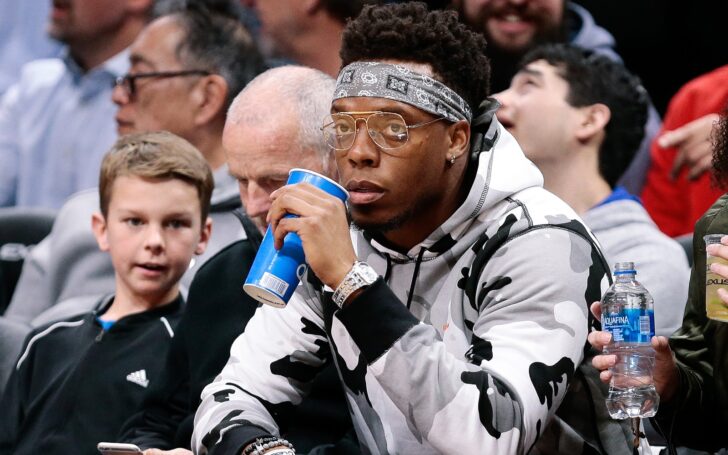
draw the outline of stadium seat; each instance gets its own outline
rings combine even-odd
[[[55,211],[45,209],[9,207],[0,209],[0,314],[3,314],[9,303],[20,275],[24,259],[31,248],[46,236],[50,232],[55,216]]]

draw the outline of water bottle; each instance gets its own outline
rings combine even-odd
[[[653,299],[647,290],[635,279],[636,271],[632,262],[615,263],[614,282],[606,292],[601,302],[601,316],[602,330],[612,333],[612,342],[603,349],[606,354],[614,354],[618,357],[615,366],[610,369],[612,373],[606,404],[611,417],[617,419],[653,417],[657,411],[659,403],[659,397],[654,386],[653,373],[655,354],[650,342],[654,334],[654,314]]]

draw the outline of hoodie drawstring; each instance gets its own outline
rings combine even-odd
[[[389,279],[391,275],[391,267],[392,269],[391,262],[391,257],[387,252],[383,253],[386,259],[386,267],[385,271],[384,280],[385,283],[389,283]]]
[[[414,291],[418,276],[420,267],[426,248],[421,248],[416,261],[412,279],[409,293],[406,308],[410,308],[414,293]]]

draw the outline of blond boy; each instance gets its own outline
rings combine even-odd
[[[144,393],[159,375],[159,368],[171,342],[182,305],[178,282],[194,255],[203,253],[211,231],[208,213],[213,181],[210,169],[201,154],[188,142],[172,134],[163,132],[125,136],[116,142],[102,163],[99,187],[101,211],[93,216],[92,225],[100,249],[110,253],[115,271],[115,294],[102,300],[96,311],[38,328],[29,335],[1,402],[4,416],[0,421],[0,453],[95,454],[97,441],[113,439],[122,423],[139,407]]]

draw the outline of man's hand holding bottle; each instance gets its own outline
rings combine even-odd
[[[660,397],[663,402],[669,401],[673,396],[679,384],[679,378],[674,356],[669,346],[667,338],[663,336],[656,336],[651,339],[651,344],[655,352],[655,367],[653,373],[655,387]],[[613,375],[609,369],[616,364],[616,355],[608,355],[602,354],[594,357],[591,364],[600,371],[600,378],[604,383],[609,383]],[[603,331],[596,331],[588,334],[588,342],[601,353],[611,340],[611,334]],[[600,302],[594,302],[590,309],[596,318],[601,319],[601,311]]]

